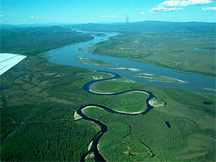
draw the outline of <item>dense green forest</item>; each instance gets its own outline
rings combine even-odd
[[[79,90],[83,92],[84,99],[87,94],[82,89],[82,87],[72,86],[63,93],[60,87],[64,87],[79,80],[81,85],[81,79],[75,76],[75,72],[84,72],[86,70],[69,67],[61,67],[47,63],[46,60],[42,61],[31,58],[25,61],[29,67],[21,67],[19,68],[31,70],[30,72],[22,71],[11,73],[11,71],[2,76],[1,83],[1,88],[9,88],[7,89],[1,90],[1,154],[1,160],[14,161],[65,161],[79,161],[81,156],[85,153],[89,142],[96,132],[93,126],[88,123],[83,123],[82,121],[74,123],[73,116],[73,111],[86,102],[80,102]],[[63,77],[59,77],[61,73],[65,73]],[[22,76],[26,76],[26,79],[22,79]],[[82,137],[83,134],[87,134],[87,136]]]
[[[24,69],[18,72],[14,69],[5,73],[1,80],[1,88],[9,88],[2,90],[1,102],[1,161],[79,161],[84,153],[86,153],[89,143],[99,129],[98,126],[85,120],[74,121],[74,112],[83,105],[92,104],[104,105],[111,108],[117,105],[121,106],[125,104],[124,99],[131,103],[139,104],[143,102],[140,99],[146,100],[143,96],[126,96],[117,96],[121,102],[116,102],[116,97],[108,96],[101,96],[90,94],[82,89],[83,85],[97,76],[102,76],[107,79],[111,76],[104,73],[89,72],[83,69],[52,64],[48,63],[45,59],[31,58],[24,61],[29,66],[23,66],[20,63],[17,67]],[[186,91],[169,88],[157,88],[152,86],[133,83],[127,83],[111,81],[97,83],[96,88],[104,92],[108,91],[117,92],[133,89],[141,89],[150,91],[156,95],[159,99],[164,100],[167,104],[166,106],[155,108],[145,115],[133,116],[128,115],[112,114],[98,109],[85,111],[88,116],[99,120],[108,126],[108,132],[101,138],[99,150],[107,161],[111,161],[126,160],[127,161],[144,159],[152,161],[158,160],[167,161],[212,161],[214,158],[214,132],[215,106],[214,95],[206,94],[198,94]],[[212,102],[212,105],[204,105],[203,102]],[[166,121],[170,123],[171,127],[167,128]],[[128,151],[135,155],[129,157]],[[23,70],[28,69],[32,71]],[[192,151],[187,152],[188,149]]]
[[[71,30],[70,28],[61,27],[57,26],[54,26],[50,27],[32,27],[20,28],[16,27],[11,29],[1,29],[1,33],[0,37],[1,41],[1,52],[4,53],[17,53],[27,55],[35,55],[42,52],[45,52],[52,49],[66,45],[70,44],[77,43],[93,39],[93,37],[88,34],[81,34]]]
[[[198,94],[178,89],[166,88],[160,88],[144,85],[140,85],[133,83],[123,83],[112,81],[107,81],[103,82],[99,82],[96,86],[99,90],[103,89],[104,92],[111,92],[109,91],[117,92],[130,89],[143,89],[148,90],[157,95],[160,99],[165,100],[167,104],[164,106],[155,108],[145,115],[137,115],[139,116],[112,114],[95,107],[86,109],[85,112],[89,117],[96,119],[104,123],[108,126],[108,132],[104,135],[99,143],[100,147],[100,151],[107,161],[188,161],[213,161],[215,152],[213,139],[215,139],[214,126],[215,106],[214,95],[202,94]],[[206,99],[214,104],[210,106],[204,106],[203,102]],[[121,90],[117,90],[116,87],[121,87]]]

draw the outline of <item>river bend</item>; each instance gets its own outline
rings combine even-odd
[[[110,113],[114,113],[124,115],[144,115],[152,109],[153,109],[153,106],[150,105],[149,102],[152,98],[157,98],[155,95],[150,92],[143,90],[129,90],[116,93],[108,94],[100,94],[95,92],[91,92],[90,89],[91,84],[98,82],[114,79],[121,77],[118,74],[112,73],[114,75],[112,78],[96,80],[91,81],[87,83],[83,86],[83,89],[87,91],[89,93],[96,95],[118,95],[130,92],[144,92],[148,94],[148,98],[146,100],[147,109],[142,112],[138,113],[126,113],[120,112],[113,110],[112,109],[102,105],[93,104],[85,105],[77,109],[76,113],[81,117],[79,120],[82,119],[94,122],[96,124],[100,127],[101,130],[94,136],[90,143],[89,149],[88,150],[83,156],[81,160],[81,161],[85,161],[85,159],[89,156],[93,155],[95,161],[105,161],[105,160],[101,154],[99,152],[97,147],[99,141],[103,135],[105,133],[108,131],[107,126],[103,123],[97,120],[86,115],[85,114],[82,110],[88,108],[93,107],[97,107],[102,109]],[[165,106],[166,103],[163,101]]]

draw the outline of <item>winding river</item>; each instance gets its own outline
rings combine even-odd
[[[112,57],[96,55],[79,51],[78,49],[81,48],[85,50],[93,45],[105,40],[109,39],[109,37],[116,37],[119,35],[116,33],[105,33],[97,32],[104,35],[99,36],[92,34],[95,39],[81,43],[67,46],[55,50],[51,50],[46,53],[49,62],[57,64],[78,67],[88,69],[104,71],[116,73],[125,78],[135,81],[135,82],[160,87],[170,87],[188,90],[190,91],[197,92],[211,93],[216,94],[215,88],[216,84],[216,80],[212,78],[205,77],[192,74],[182,73],[162,68],[149,64],[145,64],[133,61],[121,59],[121,58]],[[143,73],[154,74],[158,76],[164,76],[181,80],[188,83],[172,83],[148,80],[141,77],[137,77],[139,73]],[[76,56],[86,57],[97,60],[102,60],[113,65],[108,66],[99,66],[87,64],[83,64]],[[117,70],[122,67],[139,69],[142,71],[137,71]],[[156,47],[147,47],[150,48],[158,48]],[[92,33],[90,32],[82,32],[85,33]],[[158,42],[159,45],[162,42]],[[157,55],[154,56],[157,57]]]
[[[144,115],[154,107],[149,104],[149,101],[153,98],[157,98],[153,93],[142,90],[130,90],[122,92],[110,94],[101,94],[93,92],[89,90],[90,85],[96,82],[99,82],[111,79],[114,79],[122,77],[132,80],[136,82],[160,87],[171,87],[183,89],[196,92],[215,93],[215,91],[209,91],[215,88],[215,79],[205,77],[192,74],[188,74],[177,72],[170,70],[154,66],[149,64],[145,64],[128,60],[113,57],[94,55],[89,53],[85,53],[78,50],[80,48],[85,49],[89,47],[102,41],[118,35],[117,33],[102,33],[101,32],[102,36],[97,36],[93,35],[94,39],[83,43],[66,46],[55,50],[51,50],[46,53],[49,62],[58,64],[71,66],[89,69],[99,71],[103,71],[114,74],[114,77],[107,79],[94,80],[89,82],[84,85],[83,89],[92,94],[97,95],[117,95],[127,93],[132,91],[145,92],[150,96],[146,99],[147,109],[141,113],[133,114],[118,112],[111,109],[107,107],[100,105],[90,104],[92,105],[85,105],[79,108],[76,112],[82,119],[88,120],[93,122],[100,126],[101,129],[95,136],[92,140],[89,146],[87,154],[84,154],[81,160],[85,162],[85,159],[93,153],[96,161],[106,161],[100,154],[98,150],[97,145],[100,139],[107,130],[107,126],[99,121],[88,116],[83,113],[83,109],[91,107],[97,107],[111,113],[116,113],[124,115]],[[121,67],[141,69],[143,73],[154,74],[178,79],[187,82],[183,84],[177,83],[171,83],[155,81],[154,82],[138,77],[136,77],[140,71],[120,70],[116,70]],[[83,64],[76,56],[86,57],[97,60],[101,60],[113,64],[109,66],[99,66],[87,64]],[[158,48],[156,47],[149,47],[152,48]],[[89,32],[83,32],[86,33],[91,33]],[[157,43],[161,45],[160,42]]]
[[[125,115],[140,115],[140,114],[144,115],[148,112],[154,107],[150,105],[149,102],[152,98],[157,98],[155,95],[150,92],[143,90],[129,90],[121,92],[110,94],[105,94],[97,93],[90,91],[90,88],[91,84],[107,80],[116,79],[122,76],[119,75],[114,73],[112,73],[114,75],[112,78],[96,80],[91,81],[87,83],[83,86],[83,89],[87,91],[89,93],[96,95],[117,95],[124,94],[130,92],[143,92],[148,94],[148,98],[146,100],[147,109],[142,112],[138,113],[128,113],[118,112],[111,109],[107,107],[101,105],[93,104],[85,105],[79,108],[76,112],[81,118],[77,120],[83,119],[86,120],[91,121],[100,126],[101,130],[94,136],[90,143],[89,149],[88,149],[87,153],[84,154],[81,160],[81,161],[85,161],[85,160],[88,156],[93,155],[95,161],[105,161],[105,160],[99,152],[97,146],[100,139],[103,135],[103,134],[107,132],[107,126],[99,121],[90,117],[89,117],[83,113],[83,110],[87,108],[96,107],[97,107],[106,111],[110,113],[113,113]],[[163,101],[165,106],[166,103]]]

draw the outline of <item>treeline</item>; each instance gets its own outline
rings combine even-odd
[[[24,28],[2,29],[1,32],[1,36],[0,34],[1,42],[1,52],[4,53],[4,52],[11,53],[17,53],[27,55],[33,55],[53,49],[69,44],[77,43],[93,39],[93,37],[88,34],[84,34],[73,31],[69,28],[66,28],[57,26],[54,26],[50,27],[32,27]]]

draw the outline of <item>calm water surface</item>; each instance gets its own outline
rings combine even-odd
[[[89,53],[85,53],[77,50],[81,47],[85,49],[104,40],[106,40],[110,37],[119,35],[115,33],[102,33],[107,35],[99,36],[94,36],[94,39],[89,41],[78,44],[66,46],[55,50],[51,50],[46,53],[49,62],[57,64],[77,67],[89,69],[96,70],[112,72],[116,73],[128,79],[130,79],[138,83],[146,84],[155,86],[160,87],[171,87],[183,89],[191,91],[198,92],[212,93],[216,94],[216,92],[208,90],[206,89],[215,89],[216,85],[216,80],[214,79],[191,74],[182,73],[158,67],[153,65],[136,62],[119,58],[104,56],[94,55]],[[135,77],[139,73],[149,73],[179,79],[188,82],[184,84],[175,83],[155,82],[148,81],[144,79]],[[117,63],[117,65],[107,66],[100,66],[81,64],[80,60],[76,59],[76,56],[81,56],[90,58],[98,60],[102,60],[108,63]],[[123,71],[109,68],[117,68],[119,67],[135,68],[143,70],[139,72]],[[54,62],[54,58],[58,60],[58,62]],[[157,48],[156,46],[151,48]],[[83,33],[88,33],[87,31]],[[157,43],[160,44],[160,42]]]

